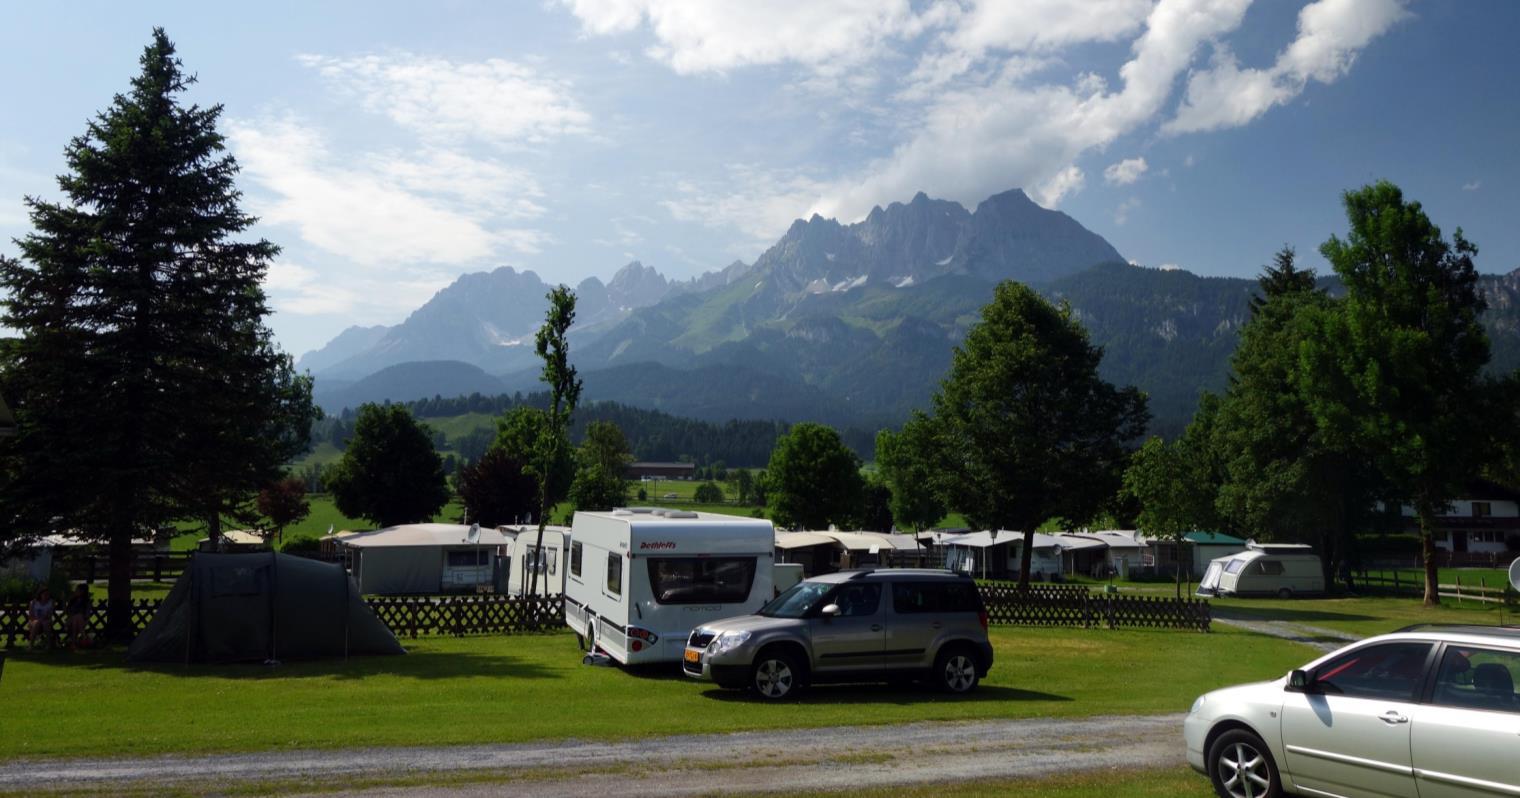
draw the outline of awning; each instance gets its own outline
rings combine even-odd
[[[792,549],[823,545],[828,545],[832,546],[836,544],[835,539],[819,533],[807,532],[786,532],[776,531],[776,548],[783,549]]]
[[[1099,539],[1077,535],[1055,535],[1056,540],[1063,550],[1070,551],[1092,549],[1103,549],[1108,548],[1109,544]]]
[[[975,548],[988,548],[994,546],[1020,542],[1024,539],[1024,533],[1003,530],[994,535],[989,531],[974,532],[941,540],[937,545],[950,546],[965,546]],[[1041,533],[1033,533],[1032,546],[1036,549],[1049,548],[1061,545],[1060,540],[1053,536]]]

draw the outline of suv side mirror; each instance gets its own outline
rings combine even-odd
[[[1287,688],[1289,691],[1306,693],[1311,691],[1312,682],[1307,672],[1300,669],[1295,669],[1289,673]]]
[[[823,607],[820,611],[820,615],[827,617],[834,617],[839,615],[841,611],[840,607],[836,604],[831,603]]]

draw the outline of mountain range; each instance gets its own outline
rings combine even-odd
[[[1247,318],[1256,281],[1134,266],[1105,240],[1062,212],[1042,208],[1017,188],[984,200],[973,210],[919,193],[909,201],[876,208],[862,221],[847,225],[817,216],[799,220],[752,264],[738,262],[688,281],[673,281],[635,260],[606,283],[591,277],[577,285],[577,321],[570,334],[572,359],[585,378],[585,400],[610,400],[716,422],[736,418],[807,420],[867,428],[898,423],[914,408],[924,407],[948,367],[953,349],[1001,279],[1022,280],[1055,301],[1066,301],[1106,353],[1100,370],[1107,379],[1148,391],[1157,432],[1174,433],[1190,417],[1200,391],[1222,389],[1239,327]],[[368,401],[539,390],[533,335],[543,318],[549,287],[535,273],[505,268],[462,276],[395,327],[352,327],[297,363],[317,377],[317,400],[330,411]],[[1497,368],[1520,364],[1520,276],[1484,276]]]

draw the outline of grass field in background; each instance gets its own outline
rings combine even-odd
[[[683,677],[675,666],[637,671],[583,665],[572,634],[404,640],[411,653],[404,656],[288,663],[274,668],[257,665],[130,668],[119,651],[33,654],[17,651],[6,660],[0,686],[6,733],[0,736],[0,759],[34,756],[139,755],[333,747],[512,742],[563,739],[624,739],[643,736],[937,720],[1184,712],[1198,694],[1223,685],[1276,677],[1313,657],[1312,650],[1294,643],[1224,628],[1212,634],[1157,630],[994,628],[991,634],[999,659],[977,692],[960,698],[916,689],[868,685],[819,687],[792,704],[771,705]]]
[[[1344,632],[1363,637],[1391,632],[1404,627],[1425,623],[1447,623],[1488,625],[1520,623],[1520,617],[1501,606],[1469,602],[1459,605],[1452,599],[1444,599],[1441,606],[1425,609],[1418,598],[1355,598],[1298,599],[1257,599],[1239,598],[1211,599],[1211,606],[1227,609],[1234,613],[1267,619],[1282,620]]]

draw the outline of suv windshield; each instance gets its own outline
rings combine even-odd
[[[791,618],[803,618],[835,585],[829,583],[811,582],[801,582],[774,599],[759,610],[757,614],[768,617]]]

